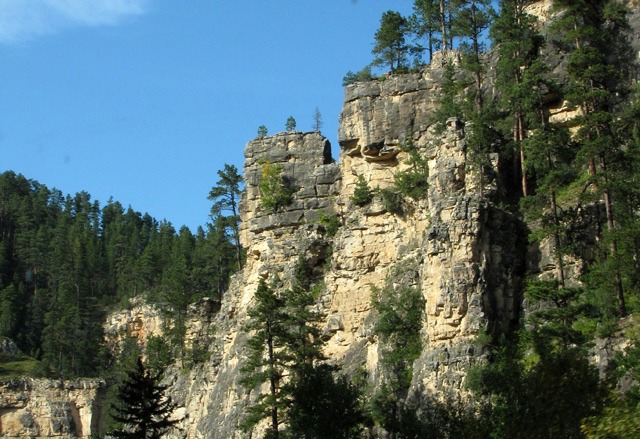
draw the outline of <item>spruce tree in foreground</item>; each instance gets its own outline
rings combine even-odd
[[[118,397],[119,403],[114,406],[115,412],[113,418],[123,424],[123,428],[112,432],[112,436],[118,438],[152,439],[161,438],[166,431],[178,422],[176,419],[171,419],[171,415],[175,408],[175,404],[163,395],[167,387],[159,385],[159,373],[153,374],[144,367],[142,361],[139,357],[136,369],[128,374],[127,380],[120,386]]]
[[[267,437],[276,439],[280,437],[280,427],[283,422],[283,413],[287,404],[287,396],[283,389],[283,379],[286,365],[289,358],[288,352],[283,349],[287,339],[287,317],[284,311],[284,300],[262,279],[255,294],[255,305],[247,312],[252,320],[246,329],[255,331],[253,335],[247,342],[249,352],[247,361],[241,370],[246,374],[241,382],[246,388],[255,389],[267,383],[269,388],[268,392],[259,395],[255,403],[250,407],[243,425],[243,429],[250,430],[264,418],[269,418],[269,427]]]

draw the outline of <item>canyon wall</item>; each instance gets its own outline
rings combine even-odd
[[[181,406],[182,428],[174,437],[232,438],[249,436],[239,430],[244,411],[254,394],[239,384],[242,364],[247,355],[245,327],[255,291],[261,278],[286,288],[299,254],[305,255],[324,286],[316,305],[323,318],[321,327],[329,359],[348,373],[363,369],[374,387],[380,384],[384,371],[380,362],[380,343],[374,332],[375,320],[371,302],[372,285],[381,287],[401,271],[421,291],[426,302],[421,335],[426,349],[415,364],[411,400],[462,392],[466,369],[484,355],[482,344],[476,343],[477,335],[514,324],[520,315],[518,290],[523,270],[523,232],[518,220],[498,206],[504,190],[499,156],[491,156],[491,163],[481,174],[467,159],[465,136],[472,127],[451,119],[443,130],[436,130],[432,121],[443,71],[435,62],[433,67],[416,74],[388,75],[379,80],[347,86],[339,130],[340,158],[337,165],[330,157],[330,143],[318,133],[282,133],[248,142],[245,151],[246,192],[241,203],[241,240],[247,251],[247,264],[234,278],[222,302],[222,308],[213,321],[215,335],[209,360],[190,371],[171,374],[172,395]],[[372,189],[391,187],[395,174],[408,168],[406,146],[409,140],[429,164],[429,188],[426,196],[418,200],[406,200],[402,214],[388,212],[378,195],[368,206],[358,207],[350,200],[360,175]],[[274,213],[262,206],[259,185],[266,164],[281,166],[282,175],[294,191],[293,202]],[[328,236],[320,219],[336,214],[341,225],[335,236]]]

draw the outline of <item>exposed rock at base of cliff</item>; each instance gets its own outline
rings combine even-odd
[[[28,437],[33,438],[49,438],[53,437],[66,438],[76,437],[85,438],[93,437],[104,430],[104,407],[102,407],[106,385],[103,380],[58,380],[27,378],[16,378],[0,381],[0,436],[8,438]]]

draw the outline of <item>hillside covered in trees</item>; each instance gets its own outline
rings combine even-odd
[[[193,234],[110,201],[102,208],[84,192],[69,197],[10,171],[0,175],[0,332],[39,363],[33,372],[51,377],[106,376],[116,362],[104,344],[103,317],[137,297],[165,308],[170,349],[181,349],[187,306],[205,296],[221,302],[221,310],[211,325],[212,341],[198,365],[173,364],[165,386],[186,414],[170,437],[201,437],[402,438],[631,438],[640,436],[640,93],[638,86],[638,2],[606,0],[500,1],[497,10],[489,0],[415,0],[413,16],[386,11],[375,34],[371,65],[345,76],[346,94],[340,128],[341,163],[331,160],[329,142],[318,133],[300,133],[288,124],[287,132],[268,137],[265,129],[245,147],[245,190],[236,169],[226,166],[211,193],[213,221]]]
[[[179,323],[189,304],[205,296],[219,300],[227,287],[230,274],[238,268],[238,260],[228,234],[229,220],[219,214],[209,224],[193,233],[186,226],[177,231],[168,221],[160,221],[110,200],[103,208],[85,192],[65,196],[59,191],[12,172],[5,172],[0,178],[0,336],[12,338],[22,352],[41,362],[34,372],[54,377],[89,377],[107,373],[114,362],[105,346],[103,326],[106,313],[127,305],[129,298],[140,297],[149,302],[162,304],[168,315]]]

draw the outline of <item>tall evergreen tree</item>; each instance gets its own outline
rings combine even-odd
[[[241,369],[245,374],[241,382],[247,387],[253,389],[267,382],[269,388],[268,393],[258,395],[256,402],[250,407],[249,412],[243,425],[247,430],[253,427],[264,418],[269,418],[269,438],[276,439],[280,437],[281,425],[284,421],[284,413],[288,404],[288,395],[283,389],[285,369],[290,360],[289,352],[285,348],[288,336],[287,326],[288,320],[285,310],[285,301],[262,279],[255,294],[255,305],[247,312],[252,319],[246,329],[254,332],[252,336],[247,342],[249,353],[247,361]]]
[[[543,42],[542,36],[537,30],[533,17],[526,12],[525,8],[531,0],[503,0],[500,4],[500,11],[491,29],[491,35],[494,43],[497,47],[499,57],[496,65],[501,91],[502,102],[511,120],[511,126],[513,141],[519,154],[522,195],[526,197],[529,193],[526,168],[526,160],[523,142],[528,132],[532,127],[530,121],[537,122],[539,111],[538,107],[540,100],[536,98],[542,81],[539,57],[539,50]]]
[[[615,237],[618,227],[614,214],[615,198],[613,188],[615,177],[612,165],[622,155],[624,142],[612,128],[618,118],[614,111],[618,95],[623,92],[626,78],[618,74],[626,70],[620,67],[629,62],[625,59],[609,59],[608,54],[612,39],[626,24],[626,10],[618,3],[611,0],[577,1],[555,0],[554,5],[558,13],[554,24],[565,44],[571,48],[567,65],[569,81],[566,91],[566,97],[569,103],[580,110],[573,122],[579,127],[575,137],[579,144],[580,150],[577,156],[584,165],[591,194],[601,198],[605,208],[606,218],[606,226],[609,236],[609,257],[615,260],[619,252],[619,244]],[[616,269],[614,273],[618,313],[623,316],[627,313],[622,273]]]
[[[118,403],[113,407],[115,411],[113,418],[124,424],[123,428],[109,433],[116,438],[147,439],[159,439],[163,437],[166,431],[177,423],[178,419],[171,419],[172,414],[175,409],[175,405],[170,398],[165,396],[166,386],[159,385],[160,373],[153,374],[145,368],[139,357],[136,369],[128,374],[128,379],[119,387]]]
[[[392,72],[406,65],[406,58],[408,51],[408,47],[406,43],[406,38],[408,31],[408,21],[400,13],[390,10],[383,13],[381,20],[379,29],[375,32],[375,43],[372,52],[375,57],[374,64],[379,65],[388,64]]]
[[[434,51],[443,44],[436,39],[438,33],[442,31],[441,23],[440,0],[414,0],[413,13],[409,19],[409,23],[411,31],[418,39],[426,39],[427,46],[426,48],[429,54],[428,62],[431,63]]]
[[[230,211],[231,215],[227,216],[228,225],[232,231],[232,238],[235,244],[238,269],[240,269],[242,264],[242,249],[239,237],[239,226],[240,220],[238,206],[242,192],[243,177],[238,172],[237,168],[233,165],[224,164],[224,170],[218,171],[220,179],[210,192],[209,197],[214,203],[211,210],[213,219],[226,211]]]
[[[463,40],[463,65],[468,72],[473,75],[475,86],[475,91],[474,95],[476,104],[476,109],[477,113],[482,113],[483,107],[483,103],[482,87],[484,75],[484,68],[481,55],[486,51],[483,35],[490,25],[493,13],[490,0],[452,0],[451,7],[455,9],[456,13],[452,26],[452,33]]]

